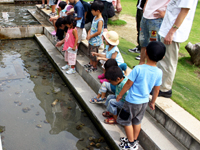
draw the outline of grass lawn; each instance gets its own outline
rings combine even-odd
[[[173,100],[182,107],[194,116],[199,120],[200,120],[200,91],[199,93],[200,85],[200,67],[195,66],[191,64],[189,53],[184,48],[187,43],[190,42],[194,44],[200,42],[200,38],[199,36],[200,30],[198,18],[200,17],[200,2],[197,7],[193,24],[192,29],[190,33],[189,39],[185,42],[180,44],[180,49],[179,53],[181,54],[179,60],[176,74],[172,90],[173,91],[172,100]],[[134,47],[135,45],[121,38],[120,41],[119,47],[121,51],[123,57],[125,61],[130,68],[132,68],[132,66],[137,65],[139,61],[135,60],[135,57],[139,54],[133,54],[128,52],[128,49]],[[136,6],[135,8],[137,1],[135,0],[121,0],[122,7],[122,11],[121,14],[127,14],[133,16],[137,15],[136,14]]]

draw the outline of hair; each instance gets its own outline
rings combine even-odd
[[[98,9],[101,13],[104,9],[104,5],[103,2],[99,1],[101,0],[98,0],[94,1],[91,5],[91,10],[97,11]]]
[[[57,28],[61,27],[62,24],[64,24],[64,19],[62,18],[58,18],[55,24],[55,25]]]
[[[165,54],[166,50],[166,49],[165,45],[161,42],[157,41],[153,41],[151,42],[147,45],[146,50],[148,56],[150,60],[157,62],[163,58]]]
[[[58,6],[61,7],[62,11],[64,9],[67,4],[66,2],[62,1],[61,1]]]
[[[76,26],[76,21],[73,15],[69,15],[65,17],[64,20],[64,24],[68,24],[71,25],[72,23],[74,29]]]
[[[106,69],[105,77],[106,79],[114,81],[117,81],[118,78],[121,78],[119,79],[123,78],[123,74],[121,69],[117,66],[111,66],[110,69],[109,67],[107,71]]]
[[[117,61],[114,59],[109,59],[105,62],[104,67],[106,71],[108,69],[112,66],[118,66]]]

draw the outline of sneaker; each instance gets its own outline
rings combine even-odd
[[[140,55],[134,58],[137,60],[140,60]]]
[[[135,141],[133,145],[132,145],[129,143],[127,143],[127,145],[123,147],[122,148],[121,146],[122,150],[138,150],[138,141]]]
[[[170,90],[166,92],[159,91],[158,97],[159,96],[161,96],[166,98],[170,98],[172,95],[172,90]]]
[[[91,67],[92,71],[97,71],[97,67],[92,67],[94,66]]]
[[[67,72],[66,70],[66,74],[72,74],[76,73],[75,67],[74,69],[72,68],[70,68]]]
[[[89,62],[88,64],[84,65],[85,68],[91,68],[92,64],[91,66]]]
[[[56,13],[51,12],[50,14],[49,12],[49,16],[56,16],[58,14]]]
[[[64,69],[62,70],[65,70],[69,68],[69,65],[66,65],[60,68]]]
[[[42,4],[40,7],[40,9],[44,9],[45,8],[45,4]]]
[[[56,35],[56,31],[54,29],[54,31],[50,33],[54,36]]]
[[[46,10],[50,10],[50,6],[48,4],[46,7]]]
[[[140,53],[140,49],[137,48],[139,47],[135,47],[135,48],[127,50],[130,52],[135,53]]]

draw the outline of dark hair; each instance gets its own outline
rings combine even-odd
[[[64,20],[64,24],[70,24],[68,25],[73,24],[73,28],[77,27],[76,26],[76,21],[73,15],[69,15],[65,17]]]
[[[103,11],[104,7],[103,1],[102,3],[100,0],[97,0],[95,1],[91,4],[91,10],[97,11],[98,9],[101,13]]]
[[[64,24],[64,19],[62,18],[58,18],[55,24],[55,25],[57,28],[61,27],[62,24]]]
[[[104,67],[106,71],[108,69],[112,66],[118,66],[117,61],[114,59],[109,59],[105,62]]]
[[[106,79],[114,81],[117,81],[117,78],[121,78],[119,79],[123,78],[123,74],[121,69],[117,66],[113,66],[107,69],[109,70],[106,70],[105,77]]]
[[[147,45],[146,50],[148,56],[150,60],[157,62],[163,58],[165,54],[166,50],[166,49],[165,45],[161,42],[157,41],[153,41],[151,42]]]
[[[62,10],[66,7],[67,3],[63,1],[61,1],[58,6],[61,7]]]

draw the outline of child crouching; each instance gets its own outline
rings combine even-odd
[[[125,101],[125,98],[128,93],[128,91],[125,92],[122,97],[120,101],[116,101],[116,98],[119,93],[125,84],[127,82],[128,78],[124,76],[121,69],[117,66],[112,66],[106,71],[105,75],[106,79],[108,79],[111,84],[116,86],[115,95],[109,95],[106,100],[105,104],[107,107],[107,111],[103,112],[103,114],[101,114],[105,117],[109,117],[103,121],[108,124],[114,124],[118,122],[116,122],[117,116],[117,108],[121,109]]]

